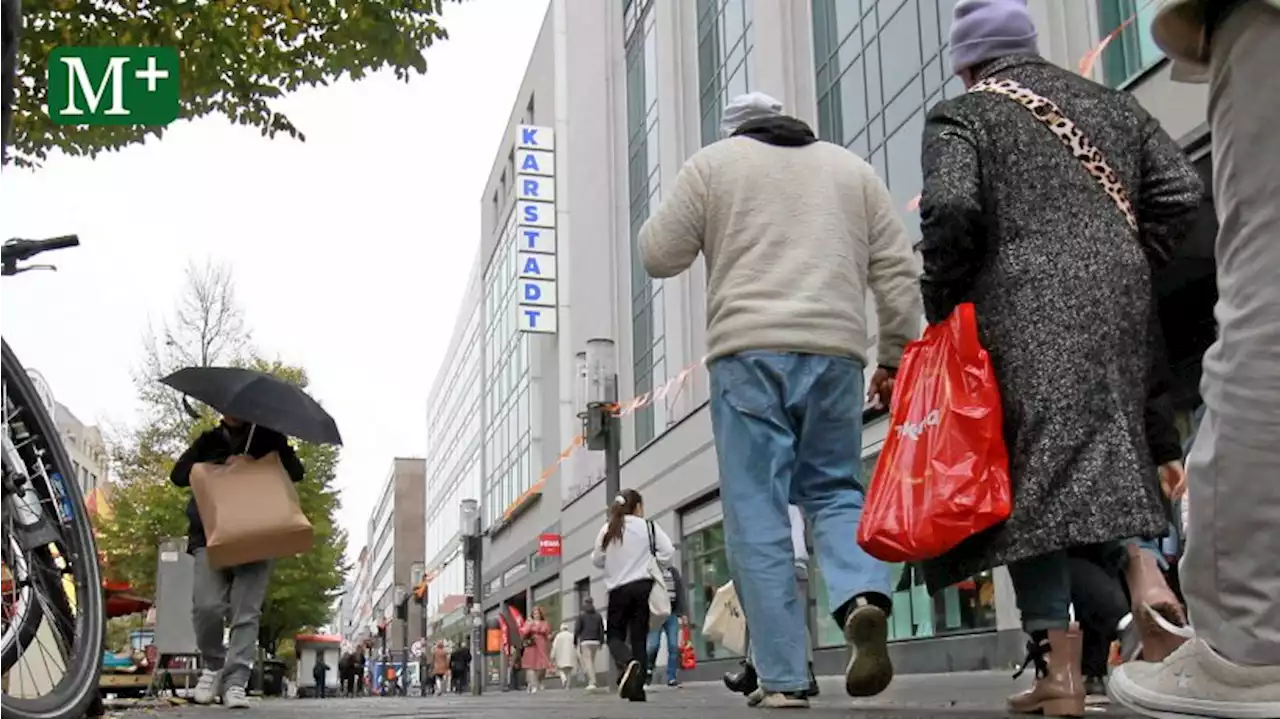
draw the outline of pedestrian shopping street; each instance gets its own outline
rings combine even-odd
[[[326,719],[330,717],[403,717],[453,719],[601,719],[726,719],[742,716],[745,703],[741,696],[729,694],[718,682],[694,682],[675,689],[660,687],[650,689],[648,703],[627,703],[608,693],[588,694],[581,690],[548,689],[533,695],[523,692],[492,692],[479,697],[464,696],[338,699],[320,700],[276,699],[261,700],[248,714],[255,719]],[[1004,708],[1006,695],[1031,683],[1027,677],[1012,682],[1008,671],[899,676],[885,693],[872,699],[852,700],[844,694],[842,677],[822,677],[822,693],[808,710],[809,716],[884,719],[935,717],[995,718],[1008,716]],[[220,707],[188,706],[107,713],[127,719],[161,716],[176,719],[201,719],[225,715]],[[1103,703],[1090,706],[1089,717],[1137,717]]]

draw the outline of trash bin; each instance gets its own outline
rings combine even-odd
[[[262,691],[265,696],[282,696],[284,692],[284,681],[286,669],[286,665],[283,661],[276,659],[267,659],[262,662]]]

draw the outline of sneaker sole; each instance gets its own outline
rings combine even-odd
[[[618,693],[621,698],[628,699],[635,695],[635,688],[632,683],[641,670],[638,662],[632,661],[626,667],[618,685]]]
[[[846,691],[850,697],[867,697],[881,694],[893,680],[893,666],[888,652],[887,639],[888,630],[887,617],[884,611],[874,606],[862,606],[854,610],[846,621],[845,636],[855,650],[846,670]]]

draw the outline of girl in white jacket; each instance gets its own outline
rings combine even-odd
[[[668,564],[674,556],[674,546],[662,528],[644,519],[643,499],[636,490],[628,489],[616,497],[611,507],[608,521],[600,531],[592,551],[593,565],[604,570],[604,582],[608,591],[606,638],[610,653],[619,671],[619,696],[630,701],[646,701],[644,686],[646,672],[642,664],[646,657],[650,615],[649,597],[654,581],[649,571],[650,556],[656,558],[659,564]]]

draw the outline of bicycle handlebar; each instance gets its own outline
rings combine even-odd
[[[79,246],[80,242],[77,235],[67,235],[43,240],[11,239],[0,246],[0,259],[6,267],[14,263],[28,260],[43,252]]]

